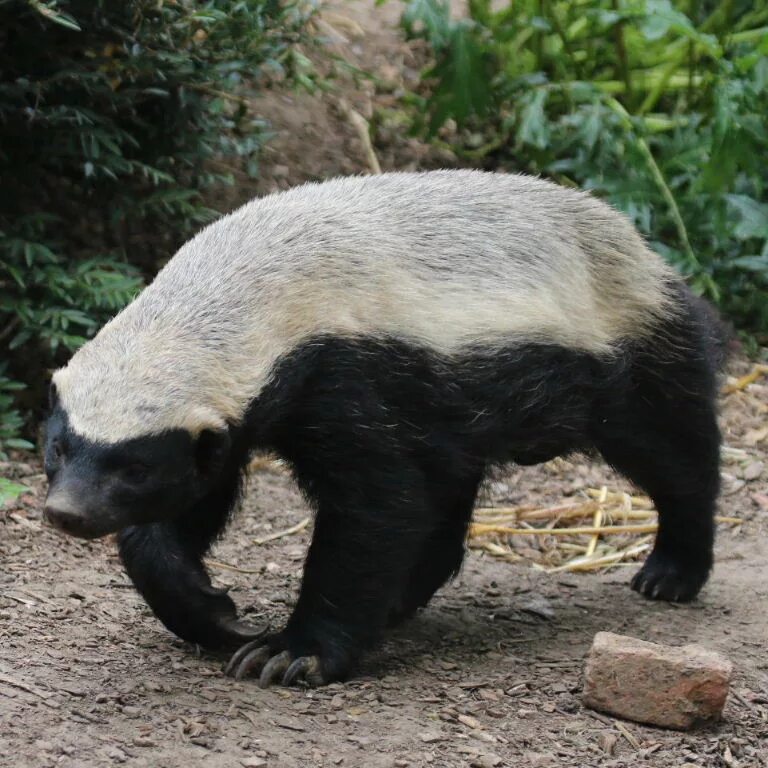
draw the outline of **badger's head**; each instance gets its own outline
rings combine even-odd
[[[207,382],[199,373],[200,360],[185,359],[178,345],[164,343],[161,349],[153,348],[146,337],[126,340],[107,330],[77,352],[67,367],[57,371],[51,384],[51,414],[47,423],[45,468],[50,484],[44,512],[49,522],[66,533],[88,539],[115,532],[129,525],[149,523],[180,516],[215,488],[228,465],[232,448],[232,430],[216,405],[206,398]]]

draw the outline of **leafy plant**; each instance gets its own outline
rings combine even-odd
[[[14,406],[14,395],[26,385],[19,382],[12,381],[3,374],[7,365],[3,364],[0,367],[0,423],[0,459],[4,460],[8,458],[7,450],[12,449],[27,449],[32,448],[32,444],[17,437],[23,424],[22,416]]]
[[[258,154],[264,139],[264,121],[253,115],[239,90],[247,78],[251,89],[267,79],[306,77],[305,61],[297,48],[312,8],[299,0],[165,0],[0,0],[0,337],[8,377],[28,385],[26,389],[0,378],[0,440],[9,448],[21,429],[20,407],[27,415],[40,404],[48,369],[85,340],[140,289],[143,275],[152,273],[194,229],[218,214],[203,203],[202,192],[231,182],[231,175],[219,159],[229,157],[255,175],[258,171]]]
[[[657,249],[684,273],[696,290],[714,299],[741,328],[768,339],[768,165],[760,159],[768,156],[768,7],[743,0],[692,3],[681,0],[518,0],[502,5],[486,0],[469,0],[468,18],[452,19],[447,0],[410,0],[402,20],[408,34],[427,40],[434,60],[423,73],[421,90],[409,99],[414,130],[448,143],[468,164],[546,174],[564,183],[592,189],[629,215]]]
[[[24,493],[30,490],[27,487],[0,476],[0,509],[9,502],[14,500]]]

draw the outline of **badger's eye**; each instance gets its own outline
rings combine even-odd
[[[55,460],[59,460],[63,457],[64,453],[64,449],[62,443],[58,438],[52,442],[51,449],[51,457]]]
[[[142,483],[149,477],[150,469],[147,465],[140,462],[133,462],[123,467],[121,473],[125,479],[132,483]]]

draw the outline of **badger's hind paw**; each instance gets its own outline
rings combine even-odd
[[[293,685],[299,682],[305,682],[312,687],[324,685],[328,682],[323,673],[320,658],[315,655],[294,657],[288,650],[276,651],[260,639],[246,644],[233,655],[225,669],[225,674],[240,680],[253,674],[259,674],[259,687],[266,688],[276,683],[286,686]]]
[[[684,565],[669,557],[653,551],[631,582],[631,588],[641,594],[650,599],[674,602],[688,602],[694,599],[706,581],[710,569],[708,564],[694,565]]]

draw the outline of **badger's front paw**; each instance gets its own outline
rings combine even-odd
[[[239,680],[246,677],[259,675],[259,687],[266,688],[273,684],[288,686],[305,682],[312,688],[347,678],[354,662],[353,655],[336,647],[332,651],[321,642],[313,642],[290,630],[284,631],[245,644],[233,655],[225,669],[225,674]]]
[[[688,602],[694,599],[706,581],[711,567],[711,561],[685,562],[681,557],[674,557],[654,549],[631,582],[631,588],[648,598],[676,602]]]

